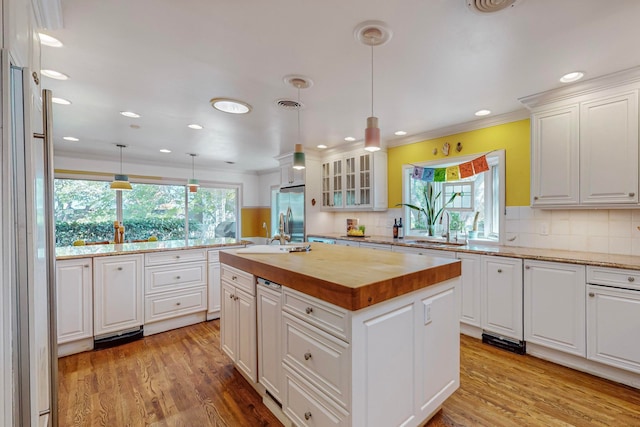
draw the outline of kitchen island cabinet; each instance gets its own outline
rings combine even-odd
[[[57,261],[56,266],[56,278],[57,290],[56,294],[57,304],[57,333],[58,353],[60,357],[79,352],[93,349],[93,297],[92,260],[88,258]]]
[[[310,252],[272,255],[224,251],[220,253],[221,262],[249,274],[283,285],[282,358],[283,379],[282,396],[283,413],[295,424],[301,426],[335,425],[368,427],[396,425],[421,426],[459,386],[459,305],[460,261],[440,259],[357,248],[312,243]],[[223,312],[221,329],[226,330],[226,320]]]

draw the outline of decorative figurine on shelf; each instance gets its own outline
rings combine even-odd
[[[124,243],[124,239],[125,227],[122,225],[120,225],[119,228],[119,241],[120,243]]]
[[[122,243],[120,239],[119,226],[119,221],[114,221],[114,244],[117,244]]]

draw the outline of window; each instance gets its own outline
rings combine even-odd
[[[114,233],[113,225],[115,220],[122,221],[125,227],[125,241],[146,240],[153,235],[160,240],[207,239],[222,237],[235,238],[238,234],[239,186],[207,185],[203,183],[196,193],[190,193],[183,184],[132,183],[132,191],[117,192],[111,189],[108,182],[88,179],[66,178],[55,178],[54,183],[54,211],[56,227],[56,246],[67,246],[78,240],[89,242],[101,242],[112,241]]]
[[[481,155],[459,157],[405,166],[403,172],[403,203],[411,204],[422,208],[426,207],[424,192],[428,186],[432,186],[433,195],[442,194],[436,200],[434,211],[436,213],[443,208],[443,203],[450,200],[454,193],[459,194],[442,209],[449,213],[449,224],[451,232],[461,233],[473,240],[479,240],[500,242],[504,225],[500,213],[504,211],[504,150],[498,150],[487,154],[488,171],[457,181],[437,182],[427,182],[413,178],[412,174],[414,166],[434,168],[444,168],[473,160]],[[423,213],[407,207],[403,207],[403,216],[406,220],[407,235],[425,235],[428,229]],[[440,236],[444,233],[442,215],[438,219],[435,228],[435,235]]]

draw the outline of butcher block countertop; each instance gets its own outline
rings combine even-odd
[[[238,250],[224,250],[220,252],[220,262],[254,275],[288,287],[352,311],[361,309],[419,289],[457,277],[461,275],[461,264],[459,260],[426,257],[420,255],[386,252],[369,249],[312,243],[310,252],[294,252],[286,254],[270,254],[238,253]]]

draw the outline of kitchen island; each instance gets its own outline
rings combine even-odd
[[[416,255],[315,244],[311,244],[311,251],[285,254],[257,254],[234,250],[221,250],[222,287],[221,344],[240,372],[261,392],[268,407],[278,413],[280,404],[286,421],[301,426],[418,426],[424,424],[459,386],[459,289],[461,269],[459,260],[424,257]],[[256,277],[282,285],[281,291],[261,295],[262,287],[255,288]],[[252,304],[258,317],[251,320]],[[257,330],[249,330],[252,324],[257,326]],[[257,349],[250,347],[257,341]]]

